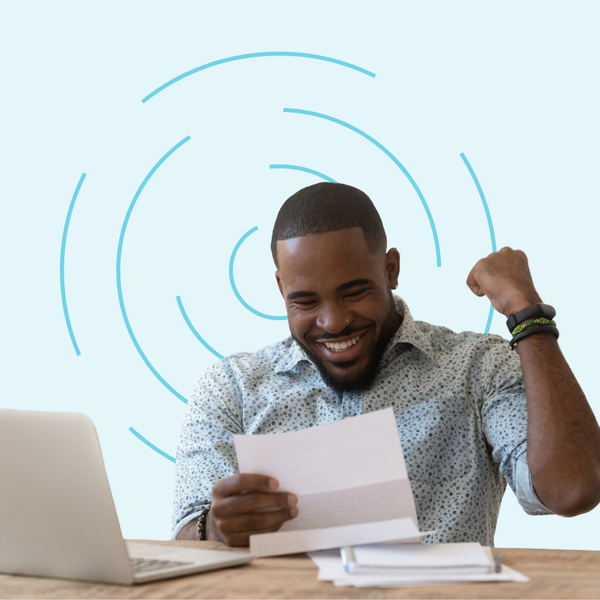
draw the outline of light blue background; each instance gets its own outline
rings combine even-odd
[[[284,315],[269,252],[270,230],[281,202],[296,190],[319,180],[311,174],[268,168],[273,163],[299,164],[365,190],[380,209],[390,240],[403,253],[400,290],[416,318],[462,330],[484,331],[489,303],[472,295],[464,283],[472,264],[491,251],[490,235],[481,199],[460,154],[465,153],[479,179],[488,202],[498,243],[526,250],[540,295],[556,307],[562,347],[597,415],[600,411],[594,307],[599,293],[597,257],[599,135],[598,38],[599,7],[596,2],[363,2],[215,2],[79,3],[0,3],[0,51],[2,91],[0,99],[2,310],[0,407],[86,412],[96,422],[124,535],[129,538],[168,538],[170,529],[174,465],[134,437],[130,426],[173,457],[185,405],[154,377],[138,354],[126,330],[117,295],[116,255],[125,215],[141,183],[163,154],[188,135],[191,139],[168,158],[144,188],[131,215],[123,245],[123,297],[135,336],[152,364],[175,389],[186,397],[197,375],[217,359],[198,342],[182,319],[175,297],[180,295],[189,317],[204,339],[222,354],[255,349],[287,336],[287,322],[261,319],[240,305],[227,278],[230,253],[246,230],[259,227],[242,245],[235,263],[236,284],[247,303],[271,315]],[[525,516],[508,490],[495,537],[497,546],[598,549],[599,511],[572,520]],[[179,81],[144,104],[141,99],[168,80],[201,65],[234,55],[270,51],[304,52],[345,60],[377,74],[375,78],[331,63],[292,57],[255,58],[216,66]],[[359,135],[332,122],[282,111],[288,107],[328,114],[360,128],[393,152],[416,180],[432,212],[440,242],[442,266],[437,268],[432,233],[420,200],[402,172],[381,150]],[[63,314],[59,276],[61,241],[69,204],[82,173],[87,173],[72,213],[65,254],[65,287],[72,327],[82,355],[75,354]],[[506,336],[505,319],[495,314],[490,331]]]

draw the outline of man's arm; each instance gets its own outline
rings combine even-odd
[[[277,491],[278,483],[271,478],[260,475],[239,474],[232,434],[243,434],[243,395],[235,385],[236,377],[227,359],[210,367],[195,384],[186,410],[177,452],[173,528],[177,539],[197,540],[198,516],[203,508],[210,504],[207,522],[207,538],[221,541],[231,546],[248,545],[249,535],[275,531],[286,521],[297,516],[297,499],[294,495]],[[181,527],[180,523],[191,516],[191,520]]]
[[[549,510],[563,516],[573,516],[592,510],[600,501],[600,429],[586,398],[560,350],[556,339],[552,333],[546,332],[528,336],[517,343],[523,374],[528,414],[527,462],[536,493]],[[468,276],[467,284],[476,295],[488,297],[497,311],[507,316],[531,305],[542,302],[533,285],[525,253],[504,248],[478,262]]]
[[[184,417],[177,452],[175,479],[174,509],[172,529],[178,540],[182,538],[184,528],[190,536],[202,509],[211,503],[213,486],[217,481],[234,475],[238,470],[233,440],[233,434],[244,434],[242,419],[242,395],[236,387],[236,377],[229,360],[226,359],[209,367],[198,379],[193,386]],[[182,539],[197,539],[195,536]]]

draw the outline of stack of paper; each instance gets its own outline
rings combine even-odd
[[[333,581],[336,586],[379,587],[484,581],[530,581],[527,577],[502,564],[500,572],[496,572],[495,565],[490,549],[482,547],[479,543],[451,543],[426,545],[414,544],[393,545],[385,544],[372,544],[349,548],[312,552],[308,554],[319,568],[318,580]]]
[[[403,456],[394,411],[389,408],[317,427],[286,433],[267,435],[235,435],[234,439],[240,472],[267,475],[279,480],[279,490],[294,493],[298,498],[298,516],[284,524],[278,532],[250,536],[250,552],[255,556],[260,557],[370,543],[400,540],[418,541],[423,534],[418,531],[416,511]]]

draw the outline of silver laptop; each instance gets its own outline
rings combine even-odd
[[[254,557],[245,553],[127,543],[123,539],[105,469],[96,429],[88,416],[78,413],[39,412],[1,409],[0,414],[0,572],[8,574],[38,576],[120,584],[141,583],[249,563]]]

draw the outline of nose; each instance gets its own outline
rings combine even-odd
[[[323,304],[320,308],[316,323],[319,328],[331,334],[340,334],[349,324],[349,316],[345,310],[336,304]]]

